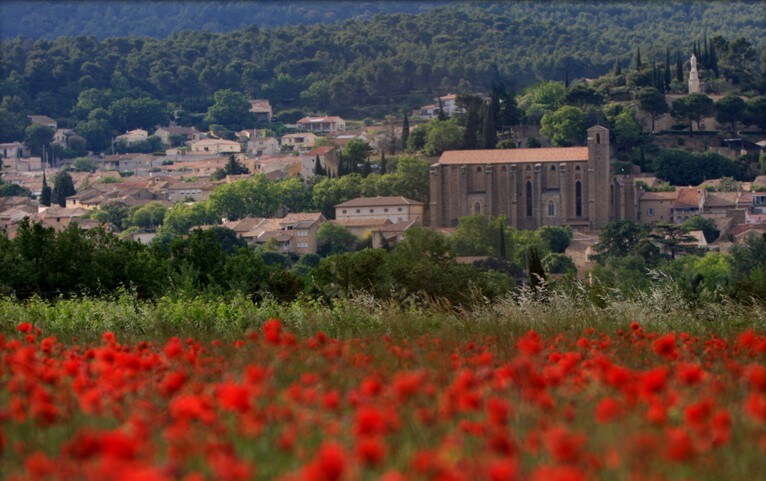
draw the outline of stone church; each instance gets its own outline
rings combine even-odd
[[[455,227],[462,216],[479,214],[505,217],[509,225],[518,229],[535,229],[545,226],[570,226],[575,229],[588,230],[599,229],[612,220],[635,219],[637,214],[635,184],[629,176],[612,174],[610,170],[611,149],[608,128],[595,126],[588,129],[587,147],[563,147],[519,149],[451,151],[444,152],[437,163],[432,165],[430,175],[430,218],[432,227]]]

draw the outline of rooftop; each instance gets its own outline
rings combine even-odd
[[[438,163],[444,165],[469,164],[491,164],[514,163],[558,162],[579,161],[588,161],[588,147],[550,147],[548,148],[508,149],[478,150],[447,151],[442,154]]]
[[[345,208],[362,207],[391,206],[394,205],[424,205],[424,203],[401,196],[392,196],[390,197],[362,197],[353,199],[336,205],[335,208],[347,207]]]

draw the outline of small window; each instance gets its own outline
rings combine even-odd
[[[507,170],[506,166],[504,165],[502,166],[501,167],[501,172],[506,172]]]
[[[481,214],[481,204],[478,202],[476,202],[474,206],[474,214]]]
[[[553,201],[549,201],[548,204],[548,216],[551,217],[555,217],[556,213],[555,212],[555,204]]]
[[[575,168],[576,171],[580,171],[581,169],[581,168],[578,164]]]
[[[556,171],[556,166],[554,165],[552,165],[550,169],[552,171]]]
[[[654,209],[652,208],[648,208],[647,214],[650,216],[653,216],[654,214]]]
[[[384,212],[388,212],[388,208],[384,208]]]
[[[346,208],[345,210],[344,208],[342,211],[343,214],[346,214],[347,212]]]
[[[482,172],[482,170],[481,166],[478,166],[476,170],[476,172]]]
[[[370,214],[371,213],[374,213],[374,209],[370,208],[372,209],[369,209]]]
[[[357,214],[361,212],[360,209],[356,209],[356,212]]]
[[[404,208],[401,207],[397,208],[398,213],[399,212],[401,212],[404,210],[402,209]]]

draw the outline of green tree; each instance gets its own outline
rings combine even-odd
[[[480,146],[485,149],[495,149],[497,142],[497,133],[495,129],[496,124],[495,119],[496,116],[495,105],[492,101],[484,104],[481,111],[482,113],[482,119],[480,129]]]
[[[343,150],[344,159],[351,167],[354,172],[361,166],[368,161],[369,157],[372,152],[372,147],[367,142],[356,139],[351,139],[346,145]]]
[[[568,274],[573,275],[577,273],[577,268],[572,258],[562,253],[551,253],[542,258],[542,264],[545,272],[552,274]]]
[[[762,130],[766,130],[766,97],[762,96],[751,99],[747,104],[747,122],[752,125],[756,126]]]
[[[316,234],[318,249],[318,254],[324,257],[349,252],[355,250],[360,240],[347,228],[339,224],[332,222],[326,222],[321,224]]]
[[[76,193],[72,177],[67,171],[62,171],[58,173],[54,179],[54,186],[52,192],[52,203],[56,203],[62,207],[66,207],[66,197],[73,195]]]
[[[697,240],[694,237],[688,234],[688,228],[683,225],[662,223],[654,225],[648,239],[660,246],[661,254],[666,255],[672,260],[679,254],[697,253],[699,249],[691,244]]]
[[[672,107],[672,115],[676,118],[682,120],[687,120],[690,124],[690,133],[691,131],[691,121],[697,122],[698,131],[700,128],[700,123],[702,119],[713,114],[713,101],[706,95],[698,93],[692,93],[673,101]]]
[[[501,232],[506,229],[504,217],[491,217],[480,215],[462,216],[458,221],[458,226],[454,234],[451,238],[455,254],[463,256],[488,256],[501,257],[500,248],[500,242]],[[502,249],[507,249],[504,244]]]
[[[618,149],[630,152],[635,144],[639,141],[641,132],[641,126],[635,118],[632,112],[626,109],[615,117],[614,126],[614,140],[615,144]]]
[[[25,129],[24,138],[24,142],[30,149],[33,155],[37,156],[41,156],[44,148],[48,147],[53,139],[54,130],[52,128],[39,124],[31,124]]]
[[[631,220],[621,220],[607,223],[602,229],[599,234],[599,241],[595,247],[598,253],[596,257],[600,264],[611,258],[618,257],[624,257],[632,253],[638,246],[641,241],[646,238],[649,232],[647,227]]]
[[[165,206],[158,202],[152,202],[143,205],[134,210],[130,215],[129,220],[130,225],[135,226],[152,231],[163,224],[164,219],[167,209]]]
[[[401,138],[402,146],[402,150],[408,149],[408,141],[410,133],[409,121],[406,111],[403,115],[402,131]]]
[[[518,106],[525,113],[527,123],[535,124],[540,122],[544,114],[555,111],[564,104],[566,89],[561,82],[550,81],[546,81],[529,88],[518,100]]]
[[[219,222],[220,217],[213,213],[206,203],[196,203],[189,205],[179,202],[170,207],[165,214],[164,218],[162,231],[169,234],[178,235],[185,235],[193,227]]]
[[[586,116],[580,109],[570,106],[564,106],[554,112],[546,113],[543,117],[541,122],[542,126],[541,133],[550,139],[552,144],[556,146],[564,146],[581,145],[584,143],[586,135]]]
[[[715,118],[718,122],[729,125],[729,132],[733,134],[736,130],[736,124],[745,120],[747,116],[747,106],[744,100],[737,95],[733,94],[729,94],[714,103]]]
[[[74,159],[72,163],[72,167],[74,171],[81,172],[95,172],[96,168],[95,164],[91,158],[87,157],[82,157]]]
[[[425,154],[429,156],[437,156],[447,150],[459,150],[463,145],[463,130],[457,123],[455,119],[451,119],[443,121],[435,120],[430,122],[425,142],[424,149]]]
[[[549,250],[553,253],[564,253],[566,249],[569,245],[573,236],[573,232],[571,227],[544,226],[537,231],[542,240],[547,244]]]
[[[170,115],[166,105],[162,101],[146,97],[139,98],[122,98],[112,103],[109,108],[109,112],[111,124],[116,130],[122,132],[137,128],[141,128],[149,131],[153,130],[155,126],[164,125],[169,121]]]
[[[718,237],[720,232],[717,228],[715,223],[711,218],[707,218],[697,215],[690,217],[683,225],[688,231],[701,230],[708,244],[714,242]]]
[[[125,203],[117,201],[112,201],[101,204],[98,208],[91,211],[90,218],[98,221],[102,223],[110,223],[118,229],[121,230],[128,227],[129,208]]]
[[[101,152],[105,150],[109,147],[112,140],[112,130],[109,120],[90,120],[77,124],[75,131],[82,136],[86,141],[86,147],[90,150],[97,152]]]
[[[640,109],[650,115],[652,122],[652,133],[655,133],[655,124],[656,118],[669,111],[668,105],[665,99],[665,95],[654,88],[646,88],[640,89],[636,95],[636,99]]]
[[[223,89],[214,93],[214,104],[209,107],[204,118],[205,122],[212,124],[220,124],[234,131],[250,127],[254,124],[254,119],[253,115],[250,111],[250,105],[245,95],[239,92],[229,89]]]
[[[40,204],[44,206],[50,206],[52,202],[52,190],[47,182],[46,176],[44,171],[43,176],[43,180],[41,193],[40,200]]]

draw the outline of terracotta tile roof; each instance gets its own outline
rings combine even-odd
[[[341,225],[345,227],[377,227],[387,225],[392,223],[389,219],[364,219],[342,220],[332,220],[331,222]]]
[[[706,207],[736,207],[741,196],[739,192],[711,192],[706,195],[705,204]]]
[[[305,117],[301,119],[296,123],[300,124],[319,123],[333,122],[337,123],[345,121],[337,116],[325,116],[323,117]]]
[[[343,207],[347,208],[362,207],[390,206],[393,205],[424,205],[424,203],[400,196],[396,196],[394,197],[362,197],[353,199],[336,205],[335,208]]]
[[[382,233],[396,233],[403,232],[411,227],[420,225],[418,221],[414,220],[410,221],[404,221],[382,226],[379,230]]]
[[[642,200],[662,200],[675,201],[678,196],[678,191],[669,191],[667,192],[642,192],[640,198]]]
[[[276,219],[280,221],[280,224],[285,224],[301,222],[309,221],[310,222],[314,222],[319,221],[322,217],[322,213],[289,213],[283,219]]]
[[[325,155],[330,152],[334,150],[335,150],[336,146],[321,146],[313,149],[309,151],[306,155]]]
[[[447,151],[442,154],[438,163],[443,165],[458,164],[492,164],[511,163],[588,161],[588,147],[550,147],[548,148],[514,149]]]
[[[691,187],[693,188],[681,188],[677,190],[678,194],[674,208],[678,209],[681,208],[699,208],[702,193],[699,189]]]

